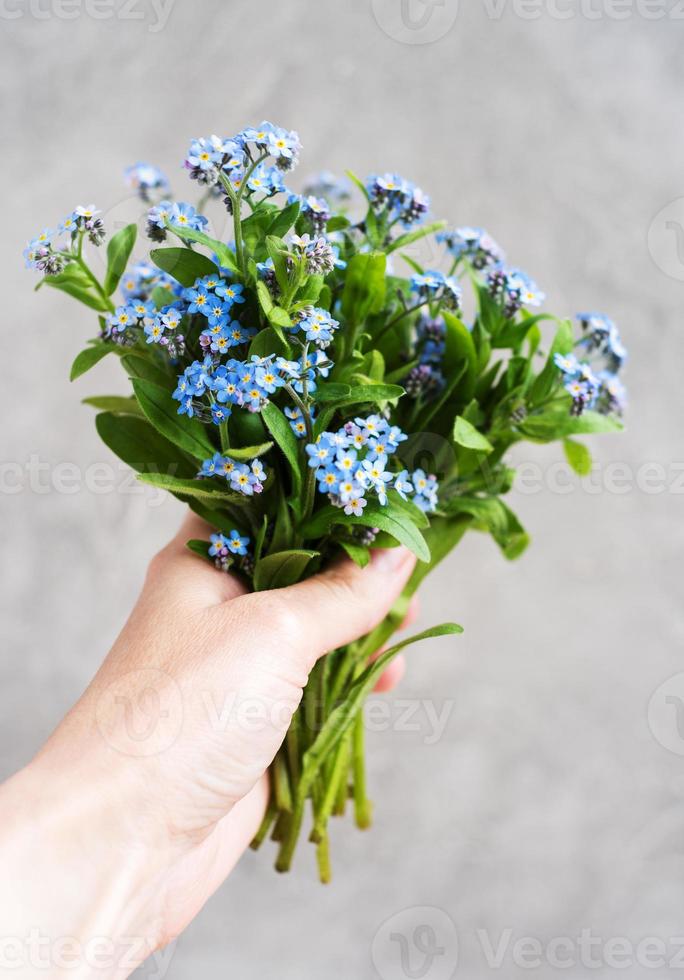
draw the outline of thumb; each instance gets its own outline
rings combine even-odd
[[[336,563],[323,572],[307,580],[279,591],[280,596],[295,615],[309,653],[314,657],[351,642],[370,631],[381,622],[403,590],[415,566],[415,556],[404,547],[372,551],[371,560],[365,568],[360,568],[348,558]]]

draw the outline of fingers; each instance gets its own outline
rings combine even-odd
[[[313,658],[350,642],[372,630],[387,614],[405,586],[415,566],[415,558],[405,547],[373,551],[370,563],[363,570],[349,560],[339,562],[317,576],[273,594],[283,603],[309,652]]]
[[[238,577],[217,569],[187,548],[187,542],[194,539],[208,542],[214,530],[209,524],[192,512],[188,511],[177,534],[151,561],[148,576],[148,586],[154,588],[161,587],[173,598],[175,588],[179,590],[177,594],[186,600],[208,606],[224,602],[245,593],[247,589]]]

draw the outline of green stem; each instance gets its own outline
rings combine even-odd
[[[227,422],[222,422],[219,426],[219,432],[221,448],[222,453],[227,453],[230,448],[230,442]]]
[[[345,736],[336,750],[334,764],[328,780],[324,796],[317,813],[310,838],[312,842],[319,843],[325,836],[328,822],[332,814],[339,797],[341,783],[344,783],[344,794],[346,798],[346,778],[349,765],[350,747],[349,738]]]
[[[286,759],[282,749],[281,749],[276,756],[273,767],[273,790],[277,807],[279,811],[292,812],[292,797]]]
[[[302,825],[306,798],[306,794],[298,791],[295,800],[293,812],[289,820],[289,824],[278,855],[275,866],[277,871],[286,872],[290,870]]]
[[[273,799],[271,797],[266,812],[259,828],[255,836],[251,842],[250,846],[254,851],[258,850],[266,838],[277,813],[277,808]]]
[[[390,329],[407,316],[415,312],[429,304],[429,300],[425,300],[420,303],[405,309],[398,315],[386,323],[382,328],[373,338],[373,342],[376,346],[380,340]]]
[[[363,709],[359,714],[354,724],[353,735],[353,777],[355,818],[357,826],[361,829],[368,829],[371,824],[372,805],[366,796],[365,752],[364,747],[365,741]]]
[[[219,178],[231,201],[237,264],[241,272],[243,279],[247,279],[241,223],[241,206],[247,182],[256,168],[269,154],[265,153],[256,158],[247,169],[241,182],[239,191],[236,193],[228,177],[222,170],[219,174]]]
[[[82,257],[82,238],[79,242],[78,252],[73,257],[73,261],[75,261],[90,280],[98,294],[100,298],[107,307],[110,312],[114,311],[115,307],[110,298],[105,294],[104,290],[99,281]]]
[[[317,861],[319,873],[319,881],[324,884],[330,883],[332,876],[329,848],[329,840],[326,834],[317,846]]]

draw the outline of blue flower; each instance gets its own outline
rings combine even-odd
[[[211,406],[212,422],[217,425],[219,425],[226,421],[230,416],[232,411],[231,408],[224,404],[215,403]]]
[[[238,463],[231,473],[230,482],[231,489],[239,492],[247,496],[251,496],[255,493],[259,493],[263,488],[249,466],[243,463]]]
[[[579,375],[580,370],[580,366],[579,362],[574,354],[567,354],[555,353],[553,359],[554,363],[566,377],[573,378]]]
[[[173,212],[174,205],[172,201],[167,200],[163,200],[149,210],[147,215],[148,227],[151,225],[163,230],[165,230]]]
[[[337,494],[340,480],[340,472],[332,465],[322,465],[317,468],[315,475],[318,481],[318,486],[319,492],[327,494]]]
[[[366,185],[371,206],[377,211],[382,211],[386,209],[391,219],[398,221],[405,225],[409,225],[416,221],[420,220],[428,213],[430,201],[428,196],[416,185],[396,174],[387,173],[383,175],[373,175],[368,178]]]
[[[404,469],[394,477],[393,487],[402,499],[407,500],[409,495],[414,492],[414,488],[409,479],[408,471]]]
[[[226,557],[230,554],[234,555],[243,556],[247,554],[250,538],[246,536],[241,536],[237,529],[232,529],[228,536],[221,533],[210,535],[211,545],[208,552],[210,556]]]
[[[451,254],[456,259],[467,258],[475,269],[482,269],[490,265],[503,262],[504,258],[503,250],[483,228],[461,227],[453,230],[437,233],[437,240],[444,243]]]
[[[202,311],[207,317],[210,326],[214,328],[227,326],[230,320],[229,312],[230,310],[230,304],[222,302],[219,300],[215,300],[204,307]]]
[[[617,372],[623,365],[627,359],[627,351],[621,340],[618,328],[610,318],[603,314],[594,312],[592,313],[579,313],[577,318],[585,335],[580,343],[590,351],[595,351],[605,356],[612,371]]]
[[[291,428],[297,438],[302,438],[306,436],[307,430],[305,419],[301,410],[298,406],[292,407],[287,406],[284,410],[284,413],[288,419]],[[311,459],[308,464],[311,465]]]
[[[207,289],[195,287],[185,289],[183,293],[183,299],[189,304],[187,311],[189,314],[196,313],[205,313],[210,310],[211,299],[211,295]]]
[[[262,163],[256,167],[247,180],[247,186],[250,191],[257,193],[262,193],[269,197],[279,193],[286,191],[281,169],[273,166],[269,167]]]
[[[414,488],[415,494],[413,501],[423,512],[431,512],[435,510],[437,506],[437,498],[439,486],[435,476],[426,474],[423,469],[416,469],[410,478]]]
[[[221,280],[215,288],[216,295],[222,298],[229,307],[236,303],[240,304],[245,302],[245,298],[243,295],[244,285],[235,283],[227,283]]]
[[[522,307],[529,306],[539,307],[545,299],[545,295],[527,274],[518,269],[511,269],[501,265],[496,265],[491,268],[487,276],[487,286],[491,295],[503,304],[504,314],[509,318],[515,315]]]
[[[166,329],[173,330],[177,329],[182,319],[183,311],[175,306],[168,306],[162,308],[160,311],[161,319]]]
[[[307,341],[316,344],[320,347],[324,347],[332,341],[334,332],[339,325],[338,321],[331,317],[330,313],[324,309],[308,306],[300,310],[295,321],[295,330],[303,332]]]
[[[460,309],[462,290],[456,281],[451,277],[445,276],[441,271],[429,270],[423,273],[412,275],[410,282],[411,290],[418,294],[419,298],[427,302],[440,301],[450,308],[456,310]]]
[[[159,343],[162,339],[164,334],[165,326],[160,316],[155,316],[145,321],[144,328],[144,332],[147,338],[147,343]]]
[[[129,326],[137,324],[137,315],[132,305],[122,305],[116,308],[114,314],[109,314],[107,320],[113,331],[121,333]]]
[[[232,529],[228,541],[228,547],[231,553],[243,556],[247,554],[247,550],[250,543],[250,538],[246,536],[241,536],[237,530]]]
[[[368,502],[367,500],[360,491],[356,491],[352,494],[350,494],[344,502],[344,513],[348,515],[361,516]]]
[[[185,227],[193,230],[200,231],[208,224],[208,219],[198,213],[192,205],[183,202],[179,202],[172,205],[168,219],[170,224],[181,229]]]
[[[152,164],[142,162],[138,162],[126,168],[125,173],[125,180],[128,186],[136,190],[143,201],[149,201],[153,192],[157,192],[162,196],[169,192],[169,182],[167,177],[159,168]]]
[[[387,486],[392,480],[392,474],[386,471],[386,466],[388,458],[386,454],[375,454],[373,459],[366,458],[362,463],[362,472],[361,477],[366,486],[374,489],[378,497],[379,502],[384,505],[387,501],[387,496],[386,492]]]
[[[257,363],[257,367],[255,373],[255,380],[262,390],[272,395],[279,388],[283,386],[285,382],[273,366],[270,360]]]

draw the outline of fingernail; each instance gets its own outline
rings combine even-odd
[[[413,563],[414,557],[412,553],[404,546],[394,548],[372,550],[371,559],[374,566],[387,573],[396,573],[410,562]]]

